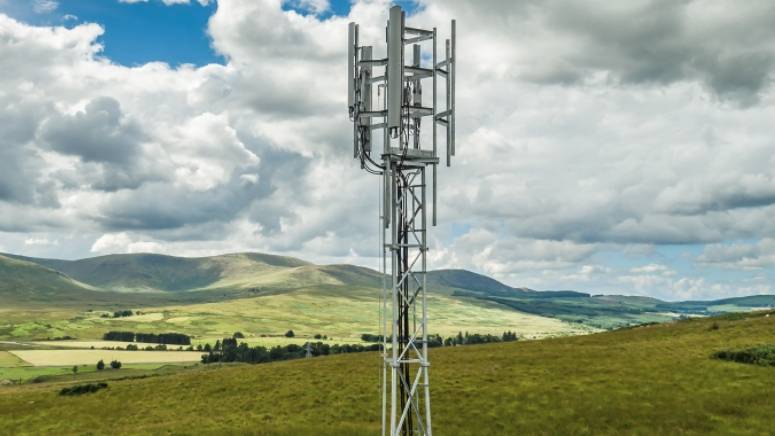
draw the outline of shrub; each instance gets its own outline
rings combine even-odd
[[[361,340],[365,342],[375,343],[382,342],[383,340],[383,335],[367,334],[366,333],[361,335]]]
[[[122,363],[120,361],[114,360],[110,363],[111,368],[115,369],[119,369],[122,367]]]
[[[775,366],[775,345],[765,345],[741,350],[724,350],[714,353],[713,357],[718,359],[731,361],[741,363],[753,364],[765,366]]]
[[[134,313],[130,310],[121,310],[119,311],[115,311],[113,314],[113,318],[126,317],[132,316],[133,314]]]
[[[285,337],[286,337],[290,338],[295,337],[295,332],[294,334],[293,330],[289,330],[285,333]]]
[[[97,370],[104,370],[105,366],[104,360],[100,359],[96,366]]]
[[[715,330],[719,330],[720,326],[719,325],[717,322],[713,322],[709,328],[709,330],[713,331]]]
[[[241,332],[236,332],[233,334],[233,338],[237,339],[241,339],[245,338],[244,334]]]
[[[73,386],[64,388],[60,390],[60,395],[65,396],[70,396],[79,395],[96,392],[101,389],[107,388],[107,383],[102,382],[100,383],[93,383],[78,385]]]

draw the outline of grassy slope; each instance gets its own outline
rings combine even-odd
[[[29,262],[0,255],[0,305],[8,304],[13,301],[20,301],[43,302],[65,295],[69,298],[85,300],[95,293],[87,285],[78,282],[57,271]]]
[[[200,258],[185,258],[148,254],[112,255],[73,261],[0,256],[0,329],[0,338],[41,339],[67,335],[82,338],[100,338],[106,330],[130,328],[137,331],[175,331],[202,336],[225,335],[237,330],[258,334],[278,334],[290,327],[307,332],[352,337],[364,332],[376,332],[376,300],[381,282],[380,273],[369,269],[347,265],[315,265],[293,258],[252,253],[244,253]],[[744,304],[758,305],[775,304],[775,296],[761,296],[715,302],[667,303],[643,297],[595,296],[567,291],[547,293],[512,288],[488,277],[462,270],[441,270],[428,273],[428,284],[438,309],[432,308],[432,328],[445,335],[460,330],[497,333],[514,328],[522,335],[536,336],[669,320],[676,315],[663,312],[678,310],[692,313],[737,311],[749,309]],[[163,316],[156,320],[136,319],[104,320],[86,310],[148,308]],[[48,268],[57,268],[89,285],[82,285],[63,274]],[[92,292],[88,286],[122,292]],[[461,318],[461,304],[469,313]],[[310,301],[310,295],[319,298],[320,302]],[[535,321],[531,326],[525,320]]]
[[[35,338],[70,336],[82,339],[101,338],[104,332],[112,330],[147,332],[169,332],[174,331],[211,339],[229,336],[238,330],[249,336],[280,335],[292,328],[297,335],[308,337],[318,333],[341,340],[355,340],[363,333],[378,333],[379,289],[352,289],[339,286],[309,288],[281,294],[208,303],[163,306],[143,309],[144,315],[120,318],[101,318],[98,313],[80,313],[70,318],[41,321],[25,321],[21,319],[6,330],[8,339],[28,340]],[[429,297],[431,314],[430,331],[448,336],[463,331],[500,334],[506,330],[516,331],[521,335],[532,337],[583,333],[590,330],[581,325],[565,323],[559,320],[517,312],[483,301],[471,303],[442,294]]]
[[[239,330],[249,335],[281,334],[290,328],[303,335],[323,334],[341,339],[357,338],[361,333],[377,333],[381,276],[377,271],[349,265],[313,265],[296,259],[258,254],[235,254],[205,258],[181,258],[153,255],[116,255],[73,261],[31,259],[42,265],[60,268],[96,286],[112,285],[112,289],[139,290],[144,292],[88,292],[99,296],[85,301],[75,299],[64,305],[50,295],[41,306],[15,308],[11,311],[0,309],[0,338],[30,340],[66,336],[81,338],[101,338],[104,332],[111,330],[128,330],[146,332],[175,331],[203,337],[221,337]],[[527,337],[569,334],[590,331],[582,326],[572,325],[553,319],[520,313],[492,302],[464,297],[452,297],[454,287],[471,286],[477,289],[505,286],[489,278],[463,271],[433,273],[431,280],[432,331],[447,335],[462,331],[499,334],[506,330],[515,330]],[[112,309],[141,309],[149,315],[115,319],[100,318],[100,313],[86,310]],[[206,290],[184,292],[174,290],[185,284],[206,286]],[[20,260],[14,260],[40,269],[44,267]],[[167,292],[147,292],[160,287],[166,288]],[[109,304],[99,304],[106,297]]]
[[[66,260],[29,258],[18,256],[12,257],[54,269],[83,282],[106,290],[127,291],[162,291],[177,292],[208,288],[221,288],[233,281],[237,283],[277,271],[308,265],[308,263],[294,258],[255,253],[242,253],[218,256],[194,258],[178,257],[154,254],[132,254],[110,255],[70,261]],[[224,284],[220,282],[224,279],[228,281]]]
[[[745,365],[710,359],[715,350],[775,342],[775,316],[765,317],[759,315],[718,320],[694,320],[570,338],[432,350],[433,418],[436,434],[768,434],[774,426],[775,368]],[[375,434],[378,430],[378,356],[373,352],[251,366],[243,365],[194,369],[163,377],[110,382],[108,390],[80,397],[58,398],[58,386],[29,386],[0,388],[0,427],[11,433],[170,433]],[[709,329],[712,322],[719,323],[719,330]]]

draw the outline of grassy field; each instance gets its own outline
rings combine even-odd
[[[25,364],[25,362],[13,354],[7,351],[0,351],[0,367],[10,367],[21,366]]]
[[[340,287],[316,287],[275,295],[227,300],[218,302],[142,308],[143,315],[118,318],[103,318],[100,311],[87,312],[59,311],[52,313],[41,311],[19,311],[6,320],[0,321],[0,338],[22,340],[35,340],[66,336],[92,340],[100,339],[105,332],[112,330],[147,332],[180,332],[199,338],[221,338],[239,331],[250,337],[281,335],[291,328],[298,335],[308,337],[319,334],[334,338],[340,343],[357,340],[362,333],[378,333],[379,290],[373,289],[344,289]],[[448,295],[436,294],[429,298],[431,314],[430,327],[432,333],[450,336],[462,331],[499,334],[508,329],[528,338],[568,335],[591,332],[593,328],[548,317],[518,312],[486,301],[469,302],[464,298],[454,298]]]
[[[162,344],[150,343],[128,342],[99,340],[83,341],[73,340],[62,340],[58,341],[36,341],[24,343],[33,346],[37,346],[39,345],[48,348],[72,348],[89,349],[93,347],[94,349],[115,348],[125,348],[129,345],[135,345],[141,348],[149,346],[156,346]],[[177,350],[178,347],[187,348],[187,346],[175,345],[169,345],[168,350]]]
[[[752,314],[648,326],[584,336],[431,350],[434,430],[439,435],[540,434],[770,434],[775,426],[775,368],[727,362],[711,358],[714,351],[775,343],[775,316]],[[376,434],[379,428],[378,356],[372,352],[266,364],[199,367],[165,376],[133,380],[110,381],[107,389],[94,394],[65,398],[57,396],[58,387],[42,384],[0,388],[0,427],[10,434],[151,433],[350,434]]]
[[[106,364],[114,360],[124,363],[142,363],[197,362],[201,360],[202,352],[172,351],[140,351],[94,350],[71,349],[73,350],[20,350],[8,351],[33,366],[60,366],[90,364],[103,360]]]
[[[33,381],[37,383],[63,383],[82,382],[96,380],[108,380],[112,379],[164,374],[176,372],[196,364],[188,363],[152,363],[124,364],[120,370],[109,369],[98,371],[94,363],[78,365],[78,372],[73,375],[72,366],[57,367],[53,366],[43,367],[26,366],[12,367],[0,367],[0,381],[5,380],[23,383]]]

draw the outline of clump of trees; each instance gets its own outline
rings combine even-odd
[[[518,341],[517,332],[507,331],[500,336],[488,334],[473,334],[460,332],[455,336],[444,339],[439,335],[428,335],[428,347],[468,345],[486,343]],[[362,334],[361,338],[364,342],[377,343],[383,342],[383,336],[372,334]]]
[[[163,333],[159,334],[147,333],[136,333],[136,342],[153,343],[172,345],[191,345],[191,338],[187,335],[179,333]]]
[[[476,333],[472,334],[460,332],[455,336],[446,338],[444,341],[444,346],[452,346],[469,345],[489,343],[506,342],[517,341],[518,339],[516,332],[507,331],[500,336],[489,334],[480,334]]]
[[[251,347],[245,343],[238,344],[234,338],[224,338],[223,341],[217,341],[207,354],[202,355],[202,363],[229,362],[237,362],[260,363],[301,358],[306,356],[306,345],[290,344],[282,346],[276,346],[269,348],[262,346]],[[370,351],[377,351],[381,348],[379,344],[364,345],[354,344],[331,345],[320,342],[309,343],[311,355],[315,356]],[[209,344],[205,344],[206,350]]]
[[[96,366],[97,370],[100,371],[104,370],[105,366],[105,364],[103,360],[101,360],[103,359],[99,360]]]
[[[117,360],[112,360],[114,361],[111,361],[110,365],[112,369],[119,369],[122,367],[122,363],[121,362]]]
[[[127,342],[154,343],[172,345],[191,345],[191,337],[187,335],[179,333],[162,333],[158,334],[152,333],[137,333],[125,331],[109,331],[102,336],[104,340]]]
[[[245,343],[240,343],[234,338],[226,338],[216,341],[215,345],[205,344],[204,347],[198,346],[196,350],[201,350],[207,353],[202,355],[202,363],[206,364],[220,362],[236,362],[261,363],[282,360],[288,360],[306,357],[308,345],[312,356],[318,356],[347,353],[353,353],[371,351],[380,351],[382,336],[363,334],[362,339],[375,339],[381,342],[366,344],[337,344],[331,345],[321,342],[312,342],[304,345],[292,344],[271,347],[257,346],[251,347]],[[429,335],[427,346],[432,347],[465,345],[495,342],[506,342],[519,340],[515,332],[507,331],[502,336],[463,333],[461,332],[456,336],[444,339],[439,335]]]
[[[284,336],[290,338],[295,337],[295,332],[294,334],[293,330],[288,330],[285,334]]]
[[[238,339],[240,339],[245,338],[245,337],[243,333],[238,331],[233,334],[233,338]]]
[[[129,342],[134,342],[135,338],[135,333],[131,332],[121,331],[109,331],[102,336],[104,340],[114,341]]]
[[[77,385],[61,389],[59,394],[63,396],[70,396],[79,395],[96,392],[101,389],[107,388],[108,387],[107,383],[101,382],[99,383],[93,383]]]
[[[113,318],[128,317],[133,316],[134,312],[131,310],[118,310],[120,311],[115,311],[113,314]]]
[[[374,343],[383,342],[383,335],[377,335],[365,333],[361,335],[361,339],[365,342],[369,342]]]

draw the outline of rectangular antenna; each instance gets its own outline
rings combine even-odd
[[[403,66],[404,62],[403,57],[403,41],[404,15],[402,10],[399,6],[395,6],[390,9],[388,28],[388,45],[387,86],[388,107],[387,128],[391,132],[393,137],[397,136],[396,130],[400,129],[403,89]]]
[[[446,161],[447,167],[451,166],[451,147],[452,135],[451,131],[452,119],[451,112],[452,108],[451,89],[452,84],[451,77],[451,51],[450,40],[446,38],[445,45],[445,64],[447,73],[446,76],[446,103],[447,121],[445,125],[446,127]]]
[[[360,87],[361,99],[363,103],[363,111],[372,111],[372,106],[371,102],[372,96],[372,83],[371,85],[372,67],[367,63],[361,67],[361,80]],[[365,153],[371,153],[371,117],[361,117],[358,123],[362,126],[362,148]],[[361,60],[366,61],[372,60],[372,46],[365,46],[361,48]]]
[[[448,67],[451,84],[451,104],[449,121],[451,125],[450,129],[451,133],[451,155],[454,156],[456,151],[455,132],[455,109],[456,105],[455,100],[455,90],[456,68],[456,20],[451,20],[451,59]]]
[[[352,116],[355,98],[355,89],[354,85],[355,81],[355,52],[356,48],[355,37],[355,30],[356,24],[352,22],[348,24],[348,107]]]
[[[433,74],[432,78],[433,96],[432,107],[433,111],[432,134],[432,149],[434,158],[438,158],[437,149],[437,122],[436,118],[437,112],[437,55],[437,30],[434,26],[432,33],[432,40],[433,44],[432,53],[432,64]],[[434,163],[432,167],[432,225],[436,227],[437,219],[437,163]]]

